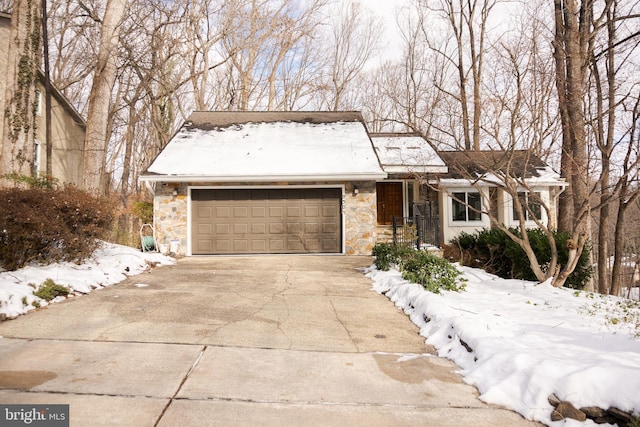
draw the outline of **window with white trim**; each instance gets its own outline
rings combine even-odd
[[[41,116],[42,114],[42,95],[41,91],[37,90],[35,92],[35,112],[37,116]]]
[[[33,175],[38,176],[40,175],[41,169],[40,165],[41,159],[41,146],[40,142],[36,140],[35,142],[34,140],[33,156],[32,171]]]
[[[541,219],[542,211],[542,206],[540,202],[541,198],[541,193],[537,192],[533,193],[535,196],[531,196],[528,192],[518,192],[517,195],[524,212],[525,221],[533,221],[536,219]],[[512,217],[514,221],[518,221],[518,215],[516,209],[515,203],[513,203],[512,210]]]
[[[482,202],[480,192],[452,192],[452,220],[456,222],[481,221],[481,216]]]

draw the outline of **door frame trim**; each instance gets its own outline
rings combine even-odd
[[[345,242],[346,231],[345,216],[345,184],[328,184],[298,185],[231,185],[227,186],[223,185],[187,185],[187,247],[186,256],[193,256],[192,249],[192,190],[207,190],[211,189],[218,190],[252,190],[287,189],[311,189],[315,188],[326,189],[341,189],[340,207],[341,227],[340,246],[341,250],[339,254],[345,254],[346,249]]]

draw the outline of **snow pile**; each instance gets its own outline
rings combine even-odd
[[[5,271],[0,273],[0,313],[12,318],[36,308],[34,305],[46,306],[48,302],[33,295],[37,287],[47,279],[52,279],[56,284],[65,286],[72,292],[83,294],[87,293],[94,289],[111,285],[120,282],[128,276],[132,276],[141,273],[149,268],[149,262],[165,265],[176,263],[174,259],[157,253],[143,253],[136,249],[130,247],[108,243],[103,243],[102,247],[94,252],[91,258],[80,265],[72,263],[57,263],[45,266],[38,265],[29,266],[15,271]],[[50,302],[55,302],[65,298],[57,297]]]
[[[484,402],[506,406],[530,419],[554,426],[579,425],[597,425],[591,421],[581,423],[571,420],[552,423],[550,416],[553,408],[548,402],[549,395],[554,394],[562,400],[568,400],[577,407],[595,406],[605,409],[612,407],[628,412],[640,413],[640,304],[619,298],[553,287],[547,282],[541,284],[517,280],[505,280],[477,269],[459,267],[468,281],[465,293],[443,292],[440,296],[427,292],[421,286],[407,282],[398,271],[379,271],[372,267],[366,273],[374,281],[373,290],[384,294],[407,313],[429,343],[438,349],[438,355],[452,359],[460,368],[466,382],[477,387]]]

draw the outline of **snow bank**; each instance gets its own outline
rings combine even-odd
[[[613,407],[629,412],[640,412],[640,304],[619,298],[553,287],[548,283],[541,284],[517,280],[505,280],[476,269],[460,267],[468,281],[465,293],[444,292],[440,295],[429,293],[420,286],[403,280],[399,271],[382,272],[372,267],[366,273],[374,282],[373,289],[384,294],[408,314],[428,343],[437,348],[438,355],[452,359],[460,368],[466,382],[477,387],[483,401],[504,406],[516,411],[528,419],[539,421],[551,426],[596,425],[591,421],[581,423],[571,420],[553,423],[549,418],[553,408],[547,399],[553,393],[562,400],[571,401],[576,407],[595,406],[605,409]]]
[[[0,273],[0,313],[9,318],[13,318],[36,308],[33,304],[44,306],[65,298],[59,297],[48,302],[33,295],[37,287],[47,279],[52,279],[56,284],[63,285],[77,294],[85,294],[94,289],[111,285],[120,282],[128,276],[136,275],[150,268],[148,262],[166,265],[175,263],[175,259],[156,253],[143,253],[136,249],[130,247],[108,243],[103,243],[102,247],[94,252],[91,258],[80,265],[66,262],[47,265],[33,265],[14,271],[5,271]]]

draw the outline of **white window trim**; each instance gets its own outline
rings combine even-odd
[[[34,140],[34,145],[33,150],[34,148],[33,164],[36,175],[39,176],[41,172],[42,150],[41,151],[42,145],[39,140]]]
[[[454,202],[454,198],[453,193],[476,193],[480,195],[481,211],[483,211],[485,202],[485,198],[483,193],[477,189],[473,188],[451,188],[447,190],[448,208],[448,222],[450,227],[473,227],[484,226],[486,222],[485,219],[486,214],[483,212],[480,213],[480,220],[468,220],[462,221],[458,220],[454,220],[453,216],[454,212],[453,208]],[[470,207],[464,206],[468,209]]]
[[[537,188],[533,188],[529,189],[519,188],[517,193],[526,193],[527,200],[529,193],[539,193],[541,201],[541,214],[539,220],[544,224],[548,224],[547,213],[545,207],[548,206],[549,200],[549,192],[547,189]],[[519,219],[514,214],[514,200],[512,194],[504,192],[508,198],[507,208],[508,210],[509,226],[519,226]],[[525,225],[528,227],[538,227],[534,219],[525,219]],[[522,207],[526,210],[525,206]]]
[[[40,90],[36,90],[35,93],[35,99],[36,107],[35,111],[37,116],[42,116],[42,93]]]

